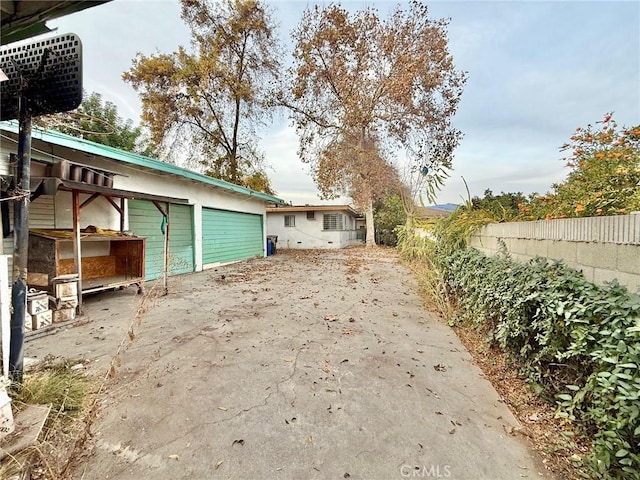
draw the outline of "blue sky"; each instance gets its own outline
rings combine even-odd
[[[578,126],[594,123],[611,110],[618,122],[625,125],[640,124],[640,2],[586,1],[450,1],[428,2],[432,18],[450,18],[449,35],[450,49],[458,69],[468,72],[469,77],[454,124],[465,135],[455,155],[453,171],[438,199],[438,203],[459,202],[466,195],[461,176],[466,179],[472,195],[481,195],[487,187],[495,191],[544,192],[567,174],[559,149]],[[77,33],[84,43],[84,89],[98,92],[118,106],[120,114],[137,122],[140,114],[140,104],[135,91],[121,80],[121,73],[129,69],[135,53],[173,52],[179,45],[189,46],[189,34],[181,19],[177,0],[115,1],[48,23],[60,31]],[[262,133],[261,146],[271,167],[269,173],[279,197],[294,203],[320,203],[307,167],[296,157],[297,139],[286,118],[280,118]],[[315,3],[303,1],[270,1],[284,42],[290,46],[289,32],[294,28],[306,6]],[[352,11],[373,5],[384,16],[395,7],[396,2],[340,2]]]

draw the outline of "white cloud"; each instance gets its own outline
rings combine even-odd
[[[310,172],[310,167],[302,162],[297,154],[298,138],[293,127],[284,125],[282,128],[273,131],[263,139],[261,145],[265,152],[267,162],[270,166],[271,172],[269,172],[273,187],[277,192],[279,197],[294,204],[341,204],[350,203],[349,199],[343,197],[331,200],[322,200]]]

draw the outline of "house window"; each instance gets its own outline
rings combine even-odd
[[[287,227],[295,227],[295,215],[285,215],[284,218],[284,226]]]
[[[315,220],[315,212],[313,211],[307,211],[307,219],[310,220]]]
[[[323,230],[343,230],[343,214],[323,214]]]

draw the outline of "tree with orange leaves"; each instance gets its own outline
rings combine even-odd
[[[619,127],[613,118],[613,113],[609,113],[594,126],[589,124],[586,128],[578,127],[568,142],[560,149],[571,153],[563,159],[571,170],[564,182],[553,185],[554,192],[545,196],[534,197],[530,204],[522,208],[530,208],[532,218],[560,218],[626,214],[640,209],[640,126]]]
[[[281,66],[281,54],[272,12],[262,0],[181,0],[182,18],[191,30],[193,53],[181,46],[173,53],[146,56],[140,53],[134,58],[132,68],[123,74],[123,79],[128,82],[139,92],[142,103],[142,122],[150,129],[152,140],[158,144],[176,144],[198,160],[206,175],[272,193],[264,167],[264,157],[258,146],[257,129],[270,112],[270,82],[278,77]]]
[[[430,20],[425,3],[413,1],[407,10],[397,9],[385,20],[371,7],[353,14],[338,5],[308,9],[294,33],[294,64],[290,71],[292,89],[289,97],[280,99],[282,104],[289,108],[300,138],[300,153],[303,161],[311,164],[318,187],[326,197],[344,192],[350,194],[366,215],[368,244],[374,240],[373,202],[399,177],[392,166],[393,160],[406,157],[412,172],[430,171],[440,174],[451,166],[452,151],[458,144],[459,132],[451,126],[451,119],[457,108],[465,80],[465,74],[456,70],[447,45],[446,20]]]

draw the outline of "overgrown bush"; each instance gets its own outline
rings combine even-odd
[[[410,263],[420,289],[429,309],[436,312],[443,318],[450,318],[455,312],[453,302],[448,293],[444,279],[444,271],[443,266],[433,260],[439,257],[435,254],[437,244],[432,239],[414,234],[404,226],[397,227],[398,243],[397,248],[402,257]]]
[[[516,263],[506,256],[488,257],[474,249],[462,247],[439,259],[446,266],[444,280],[448,293],[456,298],[459,307],[457,320],[464,319],[489,332],[489,340],[496,343],[516,362],[542,395],[557,401],[559,416],[567,419],[594,439],[593,450],[585,464],[592,478],[640,479],[640,297],[615,284],[600,287],[585,280],[582,274],[558,262],[549,263],[540,257],[526,264]]]
[[[420,273],[419,283],[428,285],[431,294],[440,296],[440,302],[456,306],[456,314],[449,317],[452,322],[465,321],[488,334],[488,341],[499,346],[529,380],[536,393],[557,405],[557,416],[565,419],[586,436],[593,439],[592,450],[583,463],[585,477],[601,479],[640,479],[640,297],[614,282],[602,287],[587,281],[582,274],[561,263],[536,258],[525,264],[515,262],[506,254],[489,257],[467,246],[468,239],[480,227],[494,220],[491,211],[474,209],[470,201],[430,231],[434,240],[426,240],[400,231],[398,249],[404,258],[423,262],[429,273]]]

